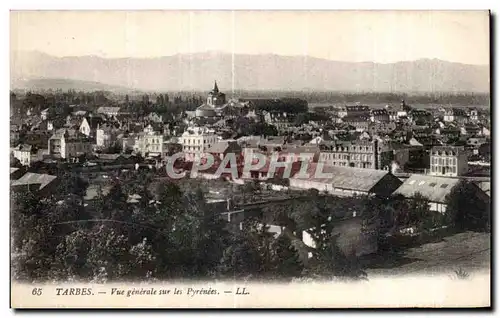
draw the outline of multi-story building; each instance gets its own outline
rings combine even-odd
[[[64,158],[74,158],[78,157],[82,155],[88,155],[92,154],[92,142],[87,136],[83,135],[77,135],[69,137],[65,140],[66,144],[66,154]]]
[[[337,141],[330,143],[324,143],[320,144],[320,151],[318,162],[324,162],[329,165],[334,166],[355,167],[359,168],[380,169],[379,153],[379,149],[378,140],[373,141],[355,141],[341,142]]]
[[[390,121],[390,117],[388,111],[385,109],[373,109],[375,110],[371,110],[370,116],[370,120],[373,122],[380,123],[386,123]]]
[[[357,105],[353,106],[347,106],[345,107],[346,111],[346,116],[350,116],[355,117],[357,116],[370,117],[370,114],[371,110],[369,106]]]
[[[108,147],[112,145],[117,139],[118,131],[107,125],[103,125],[105,126],[99,126],[96,130],[96,145],[99,147]]]
[[[162,123],[163,121],[163,116],[156,114],[158,113],[153,112],[144,118],[152,122],[157,123]]]
[[[451,122],[464,123],[466,122],[468,118],[466,112],[462,109],[457,108],[453,108],[445,111],[443,120],[446,122]]]
[[[207,152],[206,150],[210,149],[214,144],[218,142],[218,138],[214,131],[203,127],[191,127],[186,130],[182,135],[180,141],[183,147],[183,151],[185,155],[185,161],[193,161],[197,158],[201,158],[203,154]]]
[[[161,156],[163,152],[163,135],[154,131],[151,125],[148,125],[143,132],[138,134],[136,142],[134,147],[137,152],[141,153],[142,157],[147,155],[152,156]]]
[[[57,131],[49,138],[48,143],[48,154],[56,158],[65,158],[66,150],[65,136],[66,130],[62,129]]]
[[[428,123],[432,122],[433,118],[433,117],[431,113],[425,110],[416,109],[412,109],[409,114],[409,120],[413,122],[414,123]]]
[[[388,134],[394,131],[397,127],[395,123],[393,122],[385,123],[387,122],[373,122],[375,123],[370,123],[368,128],[368,132],[373,135],[381,135]]]
[[[354,127],[356,131],[361,132],[365,131],[369,129],[370,120],[369,116],[362,115],[358,116],[351,116],[349,115],[342,118],[342,121],[347,124]]]
[[[479,120],[478,111],[477,109],[471,109],[469,115],[470,120],[473,121],[477,121]]]
[[[438,176],[460,176],[465,174],[468,170],[467,154],[464,147],[447,146],[436,146],[431,149],[430,158],[430,170],[428,174]]]
[[[58,131],[49,139],[48,146],[48,154],[53,157],[58,158],[68,159],[78,157],[82,155],[87,154],[87,155],[92,153],[92,144],[90,139],[86,136],[78,132],[72,135],[69,134],[67,130],[63,129]]]
[[[31,162],[31,154],[32,146],[30,145],[24,144],[20,144],[12,150],[13,156],[19,160],[22,165],[29,166]]]

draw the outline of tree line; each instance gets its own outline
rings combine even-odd
[[[73,172],[59,172],[59,184],[51,196],[41,199],[27,189],[21,188],[11,194],[12,258],[12,272],[15,279],[24,281],[71,280],[98,282],[122,280],[162,280],[183,278],[200,279],[233,279],[237,278],[289,280],[299,278],[331,278],[366,279],[366,274],[354,246],[338,243],[343,237],[334,231],[347,218],[355,214],[361,220],[362,232],[372,236],[381,245],[387,233],[393,234],[406,227],[412,227],[423,233],[446,223],[456,230],[487,230],[489,226],[489,206],[479,204],[472,199],[471,188],[464,184],[455,188],[447,200],[449,209],[444,215],[429,210],[429,201],[417,194],[411,201],[401,197],[382,198],[369,196],[349,197],[337,197],[311,190],[288,201],[249,211],[252,216],[244,221],[241,228],[222,219],[220,212],[207,204],[201,187],[183,187],[179,182],[155,181],[151,172],[128,172],[111,182],[110,191],[106,195],[100,187],[93,201],[84,201],[89,183]],[[257,185],[249,184],[241,189],[249,199],[257,189]],[[315,241],[315,247],[305,245],[301,236],[306,231]],[[282,230],[278,236],[269,231],[269,224],[280,226]]]

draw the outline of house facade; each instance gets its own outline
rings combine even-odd
[[[463,175],[467,173],[468,169],[467,155],[463,147],[443,146],[436,146],[431,149],[430,156],[430,169],[429,174],[435,176],[459,176]]]
[[[214,131],[206,128],[200,127],[190,127],[184,132],[180,138],[180,142],[182,145],[185,156],[185,161],[193,161],[202,157],[203,154],[207,152],[212,146],[218,142],[218,138]]]

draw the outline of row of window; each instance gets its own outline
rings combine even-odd
[[[85,144],[77,143],[73,144],[71,143],[66,144],[68,151],[72,152],[74,151],[78,152],[83,151],[90,151],[91,147],[91,145],[89,144]]]
[[[342,152],[371,152],[373,151],[373,147],[371,146],[353,146],[349,147],[337,147],[331,151]]]
[[[431,163],[432,161],[432,165],[449,165],[456,166],[457,164],[457,158],[439,158],[433,157]]]
[[[431,166],[431,172],[444,174],[451,173],[457,173],[457,167],[455,166],[448,167],[434,166],[435,165]]]
[[[149,141],[154,144],[158,144],[162,143],[162,140],[160,139],[150,139]]]
[[[321,155],[321,159],[323,160],[327,159],[328,160],[338,159],[347,160],[354,160],[367,162],[368,161],[372,161],[373,159],[373,155],[361,154],[353,154],[347,155],[349,154],[331,153],[322,153]]]
[[[153,151],[161,151],[161,147],[157,145],[148,145],[147,148],[148,150]]]
[[[200,151],[204,148],[201,146],[184,146],[183,149],[185,151]]]
[[[201,144],[201,139],[191,140],[193,139],[185,138],[187,139],[183,139],[182,143],[185,144]],[[203,139],[203,144],[210,143],[214,143],[216,142],[215,138],[211,138],[209,139]]]

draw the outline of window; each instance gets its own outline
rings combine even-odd
[[[430,182],[429,187],[435,187],[436,185],[436,183],[431,183]]]
[[[420,187],[422,185],[425,184],[425,181],[420,181],[419,184]]]
[[[439,187],[443,188],[447,188],[448,186],[448,184],[443,184]]]
[[[409,183],[409,185],[413,185],[416,181],[415,180],[411,180]]]

